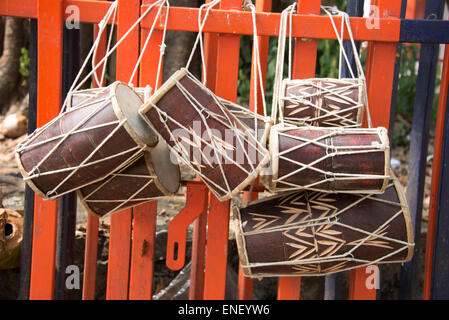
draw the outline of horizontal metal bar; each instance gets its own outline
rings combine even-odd
[[[414,20],[410,19],[403,19],[401,21],[399,42],[433,43],[435,44],[440,43],[449,43],[449,20],[430,20],[418,19]]]

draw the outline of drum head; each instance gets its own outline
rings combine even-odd
[[[115,98],[113,101],[114,110],[120,120],[126,119],[125,127],[130,134],[140,146],[143,143],[150,147],[156,146],[158,139],[156,134],[145,122],[138,112],[139,108],[142,106],[143,102],[137,93],[130,87],[124,83],[116,82],[115,89]]]
[[[167,145],[163,139],[160,139],[158,144],[147,152],[145,153],[145,157],[149,171],[159,179],[155,181],[158,185],[162,192],[173,194],[177,192],[180,186],[180,170],[179,166],[176,161],[176,157],[170,158],[170,151]]]

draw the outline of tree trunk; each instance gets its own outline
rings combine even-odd
[[[3,53],[0,59],[0,111],[3,110],[10,100],[11,94],[16,87],[20,78],[19,73],[21,50],[23,43],[24,36],[23,35],[23,22],[21,18],[6,17],[3,47]]]

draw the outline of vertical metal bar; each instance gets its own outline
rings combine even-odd
[[[430,299],[431,293],[432,271],[434,248],[434,242],[438,193],[439,185],[445,183],[445,181],[439,179],[440,173],[440,164],[442,152],[443,137],[445,122],[445,118],[448,94],[449,78],[449,45],[445,45],[445,49],[443,67],[441,78],[439,102],[438,107],[435,132],[434,149],[434,154],[433,158],[429,210],[428,224],[426,242],[425,265],[424,274],[423,299],[427,300]]]
[[[18,299],[23,300],[27,300],[29,296],[30,285],[31,267],[32,245],[33,235],[34,205],[34,199],[35,195],[33,190],[26,184],[25,189],[24,218],[23,219],[23,239],[21,245],[20,270]],[[28,134],[31,134],[36,129],[37,113],[37,46],[38,40],[37,19],[30,19],[30,29],[29,52],[30,61],[28,82],[29,90],[28,124]]]
[[[342,78],[350,78],[351,74],[350,70],[356,73],[356,65],[354,55],[359,53],[360,45],[360,41],[355,42],[356,46],[357,52],[354,52],[350,41],[345,40],[343,46],[349,61],[349,65],[343,61],[341,73]],[[339,299],[337,290],[341,281],[342,273],[335,273],[325,277],[324,300],[332,300]],[[356,0],[354,1],[348,1],[346,11],[349,16],[363,17],[364,1],[362,0]]]
[[[114,300],[128,300],[129,277],[131,249],[132,209],[126,209],[116,213],[111,216],[108,271],[106,298]],[[117,57],[116,74],[117,80],[128,82],[138,58],[139,46],[139,31],[136,27],[128,36],[117,49]],[[140,0],[118,0],[117,27],[117,38],[119,39],[139,17],[140,9]],[[132,83],[137,86],[137,75],[132,79]]]
[[[294,44],[294,49],[292,77],[294,79],[302,79],[311,78],[315,76],[316,67],[317,47],[318,41],[313,39],[296,38]],[[317,0],[305,1],[297,1],[297,14],[320,14],[320,9],[321,1]]]
[[[59,300],[69,300],[73,292],[67,289],[65,284],[66,276],[66,270],[67,266],[73,264],[73,260],[76,223],[77,200],[76,193],[73,192],[58,199],[58,210],[57,233],[56,248],[55,271],[55,278],[54,299]],[[79,29],[68,30],[65,26],[63,29],[63,52],[62,81],[62,95],[61,106],[65,98],[76,75],[79,68],[80,56],[80,34]]]
[[[410,211],[415,237],[414,255],[411,261],[405,264],[401,269],[399,299],[409,299],[417,294],[422,294],[418,291],[418,280],[417,276],[418,268],[417,263],[420,246],[421,222],[425,181],[427,156],[429,137],[429,132],[435,85],[435,80],[438,61],[439,45],[425,43],[421,45],[418,74],[417,78],[413,117],[412,122],[412,131],[410,135],[410,148],[406,196]],[[436,0],[427,0],[426,4],[425,19],[441,19],[445,2]]]
[[[205,273],[204,284],[204,294],[203,298],[206,300],[221,300],[225,299],[227,261],[228,245],[229,223],[229,216],[230,204],[229,200],[222,202],[217,199],[211,192],[210,195],[210,209],[208,217],[208,227],[206,253]]]
[[[253,279],[248,277],[245,277],[242,268],[240,264],[239,263],[238,278],[238,292],[237,296],[238,300],[251,300],[253,296]],[[258,193],[256,192],[252,192],[251,194],[247,191],[245,191],[243,195],[243,199],[244,203],[258,199]],[[255,184],[259,183],[257,178]],[[254,67],[254,62],[253,65]]]
[[[160,73],[160,77],[157,81],[157,67],[158,69],[160,50],[161,50],[160,46],[162,42],[163,32],[160,30],[153,30],[152,35],[147,47],[146,52],[141,61],[140,68],[139,81],[139,85],[142,87],[149,85],[153,88],[153,93],[159,88],[155,88],[156,82],[158,83],[158,87],[160,87],[162,83],[162,72]],[[149,31],[148,29],[141,29],[141,37],[140,35],[141,46],[143,47]],[[155,2],[157,0],[143,0],[141,4],[150,4]],[[159,21],[165,21],[165,16],[161,16]],[[151,10],[153,11],[157,11],[157,7]]]
[[[390,118],[390,112],[391,98],[394,75],[394,68],[397,43],[371,42],[368,46],[368,53],[366,70],[368,97],[369,106],[372,120],[374,127],[382,126],[388,129]],[[351,270],[350,275],[349,299],[358,300],[376,299],[376,288],[371,288],[366,285],[367,278],[372,276],[372,272],[365,267]],[[401,10],[401,0],[379,0],[373,4],[377,6],[380,17],[390,16],[391,17],[399,17]],[[373,28],[377,26],[374,22]]]
[[[83,289],[82,300],[95,300],[96,284],[96,273],[97,269],[98,247],[99,219],[100,218],[90,213],[89,212],[87,217],[86,238],[85,245],[84,266]],[[100,37],[96,55],[93,58],[96,65],[106,54],[107,38],[105,31]],[[96,39],[100,30],[98,24],[93,26],[94,35],[93,39]],[[97,78],[100,79],[103,69],[108,67],[104,65],[96,70]],[[105,84],[105,80],[100,85],[96,81],[92,81],[92,87],[102,86]]]
[[[430,298],[436,300],[445,300],[449,299],[449,290],[447,286],[449,278],[449,238],[447,230],[449,229],[449,156],[449,99],[447,98],[448,84],[446,81],[445,87],[441,87],[441,92],[446,92],[446,105],[443,136],[443,140],[441,153],[442,155],[440,164],[439,181],[437,207],[435,222],[433,257],[431,281]]]
[[[37,126],[41,127],[57,115],[60,109],[62,86],[62,51],[63,47],[62,40],[63,1],[39,0],[38,5],[38,65]],[[56,242],[57,216],[57,200],[45,200],[35,195],[35,211],[34,220],[32,261],[30,291],[30,299],[52,299],[54,286],[54,270]]]
[[[206,255],[204,295],[204,299],[225,299],[227,258],[227,254],[229,227],[230,201],[220,202],[215,196],[211,195],[211,207],[208,218],[208,229]],[[220,34],[218,39],[217,56],[217,70],[215,88],[215,93],[221,97],[231,101],[236,101],[239,58],[240,38],[238,35]],[[223,0],[220,4],[220,9],[228,9],[241,10],[241,0]]]

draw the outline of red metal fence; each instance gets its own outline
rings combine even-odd
[[[190,295],[190,299],[225,299],[229,214],[229,202],[220,202],[199,182],[189,182],[187,186],[186,207],[174,218],[169,227],[169,245],[176,242],[179,248],[185,246],[185,229],[194,222]],[[70,0],[19,0],[0,3],[0,15],[6,15],[33,18],[38,20],[37,126],[42,126],[58,114],[61,104],[62,89],[61,84],[62,66],[63,22],[67,15],[65,8],[70,5],[76,5],[80,10],[80,21],[96,24],[101,20],[111,3],[104,1]],[[155,201],[111,215],[107,286],[106,299],[151,299],[156,217]],[[379,29],[369,28],[365,18],[352,17],[351,22],[355,40],[368,40],[368,53],[366,65],[367,86],[373,125],[388,128],[389,123],[397,44],[400,40],[400,24],[401,0],[373,0],[380,10]],[[236,101],[239,60],[240,35],[252,35],[251,13],[242,11],[242,0],[222,0],[219,9],[212,10],[204,28],[208,87],[219,96],[232,101]],[[55,260],[57,221],[57,201],[44,201],[36,195],[35,203],[30,292],[29,299],[50,299],[54,298]],[[311,0],[298,2],[298,14],[294,15],[292,34],[295,40],[292,78],[309,78],[315,76],[318,39],[336,39],[327,16],[319,16],[321,0]],[[154,18],[155,12],[151,12],[117,50],[116,80],[128,81]],[[278,35],[280,14],[271,12],[271,0],[256,0],[257,19],[262,67],[265,79],[268,50],[268,37]],[[164,18],[166,14],[165,8],[140,65],[139,76],[132,79],[135,86],[155,85]],[[95,274],[97,251],[98,219],[90,215],[88,220],[85,256],[83,299],[93,299],[95,292]],[[118,0],[117,37],[128,29],[153,0]],[[198,31],[197,18],[199,9],[170,7],[168,25],[168,30]],[[376,299],[376,290],[367,288],[365,282],[369,275],[364,268],[351,271],[349,299]],[[299,299],[301,281],[299,277],[282,277],[278,283],[277,299]],[[252,298],[252,280],[239,273],[238,299],[248,299]],[[254,79],[251,79],[250,107],[254,108],[255,99],[262,99],[254,94]],[[179,261],[168,260],[168,264],[176,265]]]

